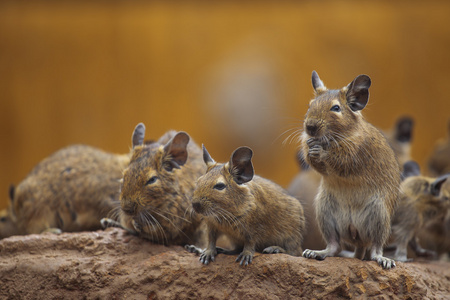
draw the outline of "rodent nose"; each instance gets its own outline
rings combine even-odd
[[[315,124],[309,124],[307,125],[306,126],[306,131],[310,136],[314,136],[316,135],[318,130],[318,126]]]
[[[195,212],[198,212],[196,213],[200,212],[201,208],[201,204],[198,202],[194,202],[192,205]]]

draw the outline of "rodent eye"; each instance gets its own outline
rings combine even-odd
[[[336,112],[340,112],[341,110],[340,106],[339,105],[335,105],[331,107],[330,111]]]
[[[154,184],[157,180],[159,178],[156,176],[154,176],[150,178],[146,183],[146,185]]]
[[[214,185],[213,189],[220,190],[221,190],[225,189],[226,185],[223,183],[216,183],[218,184]]]
[[[5,217],[1,217],[0,220],[0,222],[6,222],[7,220],[7,218]]]

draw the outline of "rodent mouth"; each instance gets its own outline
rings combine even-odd
[[[204,211],[202,206],[200,202],[193,202],[192,206],[193,210],[197,213],[202,214],[203,212]]]

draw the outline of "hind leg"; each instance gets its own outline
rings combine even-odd
[[[422,248],[418,242],[418,238],[417,237],[413,237],[409,242],[409,245],[416,254],[417,256],[424,257],[437,257],[437,253],[435,251],[429,250]]]
[[[335,204],[338,202],[333,199],[331,195],[327,194],[326,195],[323,191],[316,196],[316,212],[319,228],[327,244],[326,249],[320,251],[307,249],[303,252],[303,256],[307,258],[312,258],[322,260],[329,256],[336,256],[341,250],[340,241],[340,237],[336,227],[338,227],[335,219],[334,214],[339,211],[339,207]]]
[[[374,245],[371,250],[370,253],[370,259],[377,262],[377,263],[385,269],[390,269],[395,267],[396,265],[394,260],[388,258],[383,256],[383,251],[382,246],[378,246]]]
[[[327,242],[327,246],[326,249],[318,251],[316,250],[312,250],[306,249],[303,253],[303,257],[309,258],[313,258],[318,260],[322,260],[329,256],[336,256],[336,254],[340,252],[340,248],[341,248],[339,244],[336,240],[332,241]]]
[[[366,252],[366,248],[364,247],[356,247],[355,253],[354,254],[354,258],[356,258],[362,260],[365,256]]]

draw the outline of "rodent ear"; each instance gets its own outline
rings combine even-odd
[[[397,141],[402,142],[410,142],[412,139],[412,129],[413,131],[414,122],[412,118],[407,116],[406,116],[399,119],[396,124],[396,132],[395,137]]]
[[[231,156],[230,163],[229,162],[230,173],[233,177],[234,181],[238,184],[242,184],[248,182],[252,179],[254,175],[254,171],[251,159],[254,152],[248,147],[241,147],[236,149]]]
[[[445,175],[438,178],[431,184],[430,191],[433,196],[439,196],[442,185],[447,179],[450,175],[448,174]]]
[[[203,144],[202,143],[203,155],[203,159],[206,165],[208,166],[212,165],[216,163],[213,158],[212,158]]]
[[[421,175],[420,171],[420,167],[417,162],[410,160],[412,161],[408,161],[403,165],[402,180],[409,177],[415,176],[419,176]]]
[[[368,90],[371,85],[371,80],[369,76],[365,75],[358,75],[347,87],[347,91],[346,96],[348,105],[352,111],[356,111],[361,110],[365,107],[368,102],[369,98],[369,92]]]
[[[169,155],[170,159],[167,163],[166,170],[170,171],[174,168],[179,168],[186,163],[188,157],[187,146],[190,140],[190,138],[188,134],[184,132],[178,132],[164,147],[164,151],[166,155]]]
[[[14,201],[15,191],[15,187],[12,183],[9,188],[9,196],[11,203]]]
[[[139,146],[143,145],[144,141],[145,131],[145,126],[143,123],[139,123],[135,128],[132,137],[132,142],[133,148],[137,146]]]
[[[314,89],[316,93],[318,92],[322,92],[326,90],[326,88],[324,84],[321,80],[316,71],[314,70],[312,73],[312,84]]]

